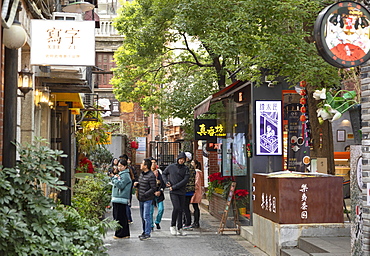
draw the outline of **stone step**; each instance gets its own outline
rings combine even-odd
[[[350,243],[351,237],[300,237],[298,243],[298,248],[305,251],[311,255],[322,255],[326,254],[326,255],[330,254],[335,255],[351,255],[351,247]]]
[[[302,238],[301,236],[298,241],[298,248],[299,248],[304,251],[310,253],[327,253],[329,252],[322,248],[326,248],[327,244],[325,243],[319,238],[314,237],[313,239],[310,237],[306,237]]]
[[[297,248],[292,248],[294,249],[281,249],[281,251],[280,256],[310,256],[310,254],[309,254],[304,251]]]

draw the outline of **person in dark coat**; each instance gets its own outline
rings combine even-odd
[[[118,165],[119,159],[117,158],[113,158],[111,164],[111,165],[108,169],[108,174],[110,177],[113,172],[115,174],[116,173],[118,169]]]
[[[166,186],[162,178],[161,170],[158,168],[157,164],[156,159],[152,158],[151,160],[152,164],[151,170],[152,170],[156,177],[156,190],[155,195],[151,209],[152,223],[152,229],[154,228],[154,224],[155,224],[157,229],[161,229],[160,224],[164,211],[164,204],[163,202],[165,198],[164,195],[164,190]],[[155,222],[153,217],[154,213],[154,208],[157,207],[158,209],[157,215],[155,220]]]
[[[194,167],[191,165],[192,155],[190,152],[185,152],[186,157],[186,161],[185,164],[189,169],[189,180],[187,184],[186,185],[185,203],[184,208],[183,229],[186,230],[192,230],[191,223],[192,223],[191,218],[190,203],[191,199],[194,194],[195,190],[195,179],[196,173]]]
[[[186,192],[185,187],[189,180],[189,171],[188,167],[184,165],[186,160],[186,156],[184,152],[182,152],[178,155],[177,162],[168,166],[163,172],[163,180],[166,184],[170,191],[170,196],[173,207],[172,215],[171,220],[171,225],[170,229],[171,235],[187,235],[183,232],[182,225],[182,217],[185,201],[185,194]]]
[[[140,211],[140,215],[142,219],[142,223],[143,231],[142,235],[139,236],[140,240],[145,240],[150,239],[152,221],[150,213],[152,202],[154,198],[154,193],[156,190],[156,178],[154,174],[150,169],[152,164],[149,159],[144,159],[140,166],[142,171],[137,182],[134,183],[134,187],[138,189],[138,193],[137,196],[139,201]]]

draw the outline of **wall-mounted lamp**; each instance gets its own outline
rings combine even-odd
[[[50,93],[48,88],[46,87],[44,87],[44,88],[40,90],[36,90],[35,95],[35,101],[36,105],[46,105],[50,106],[49,97],[50,99]]]
[[[24,98],[27,93],[31,90],[33,89],[32,81],[32,77],[33,73],[27,68],[25,68],[18,72],[18,88],[22,93],[24,95],[19,95],[17,96],[22,97]]]

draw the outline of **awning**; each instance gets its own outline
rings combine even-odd
[[[83,109],[84,107],[84,106],[80,93],[52,93],[53,96],[54,94],[55,100],[55,101],[60,102],[72,102],[72,108],[76,108]]]
[[[228,97],[239,90],[250,84],[250,82],[246,82],[240,81],[238,80],[232,84],[213,94],[212,96],[214,100],[211,101],[214,102],[215,102],[223,99]]]
[[[89,21],[95,21],[95,28],[100,28],[100,18],[98,14],[93,10],[91,10],[84,13],[84,20]]]
[[[212,96],[210,96],[204,100],[196,106],[194,108],[194,119],[198,118],[196,117],[202,114],[207,112],[209,110],[210,102],[212,98]]]
[[[215,93],[204,100],[196,106],[194,108],[194,119],[195,119],[200,115],[205,113],[209,111],[210,103],[216,102],[228,97],[234,93],[240,90],[246,86],[251,84],[251,82],[247,82],[239,81],[239,80]]]

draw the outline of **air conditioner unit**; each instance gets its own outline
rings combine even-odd
[[[85,108],[92,108],[98,105],[98,94],[91,94],[85,93],[83,97],[83,101]]]
[[[83,15],[79,13],[75,13],[57,12],[53,12],[53,20],[62,20],[79,21],[83,21],[82,16]]]

